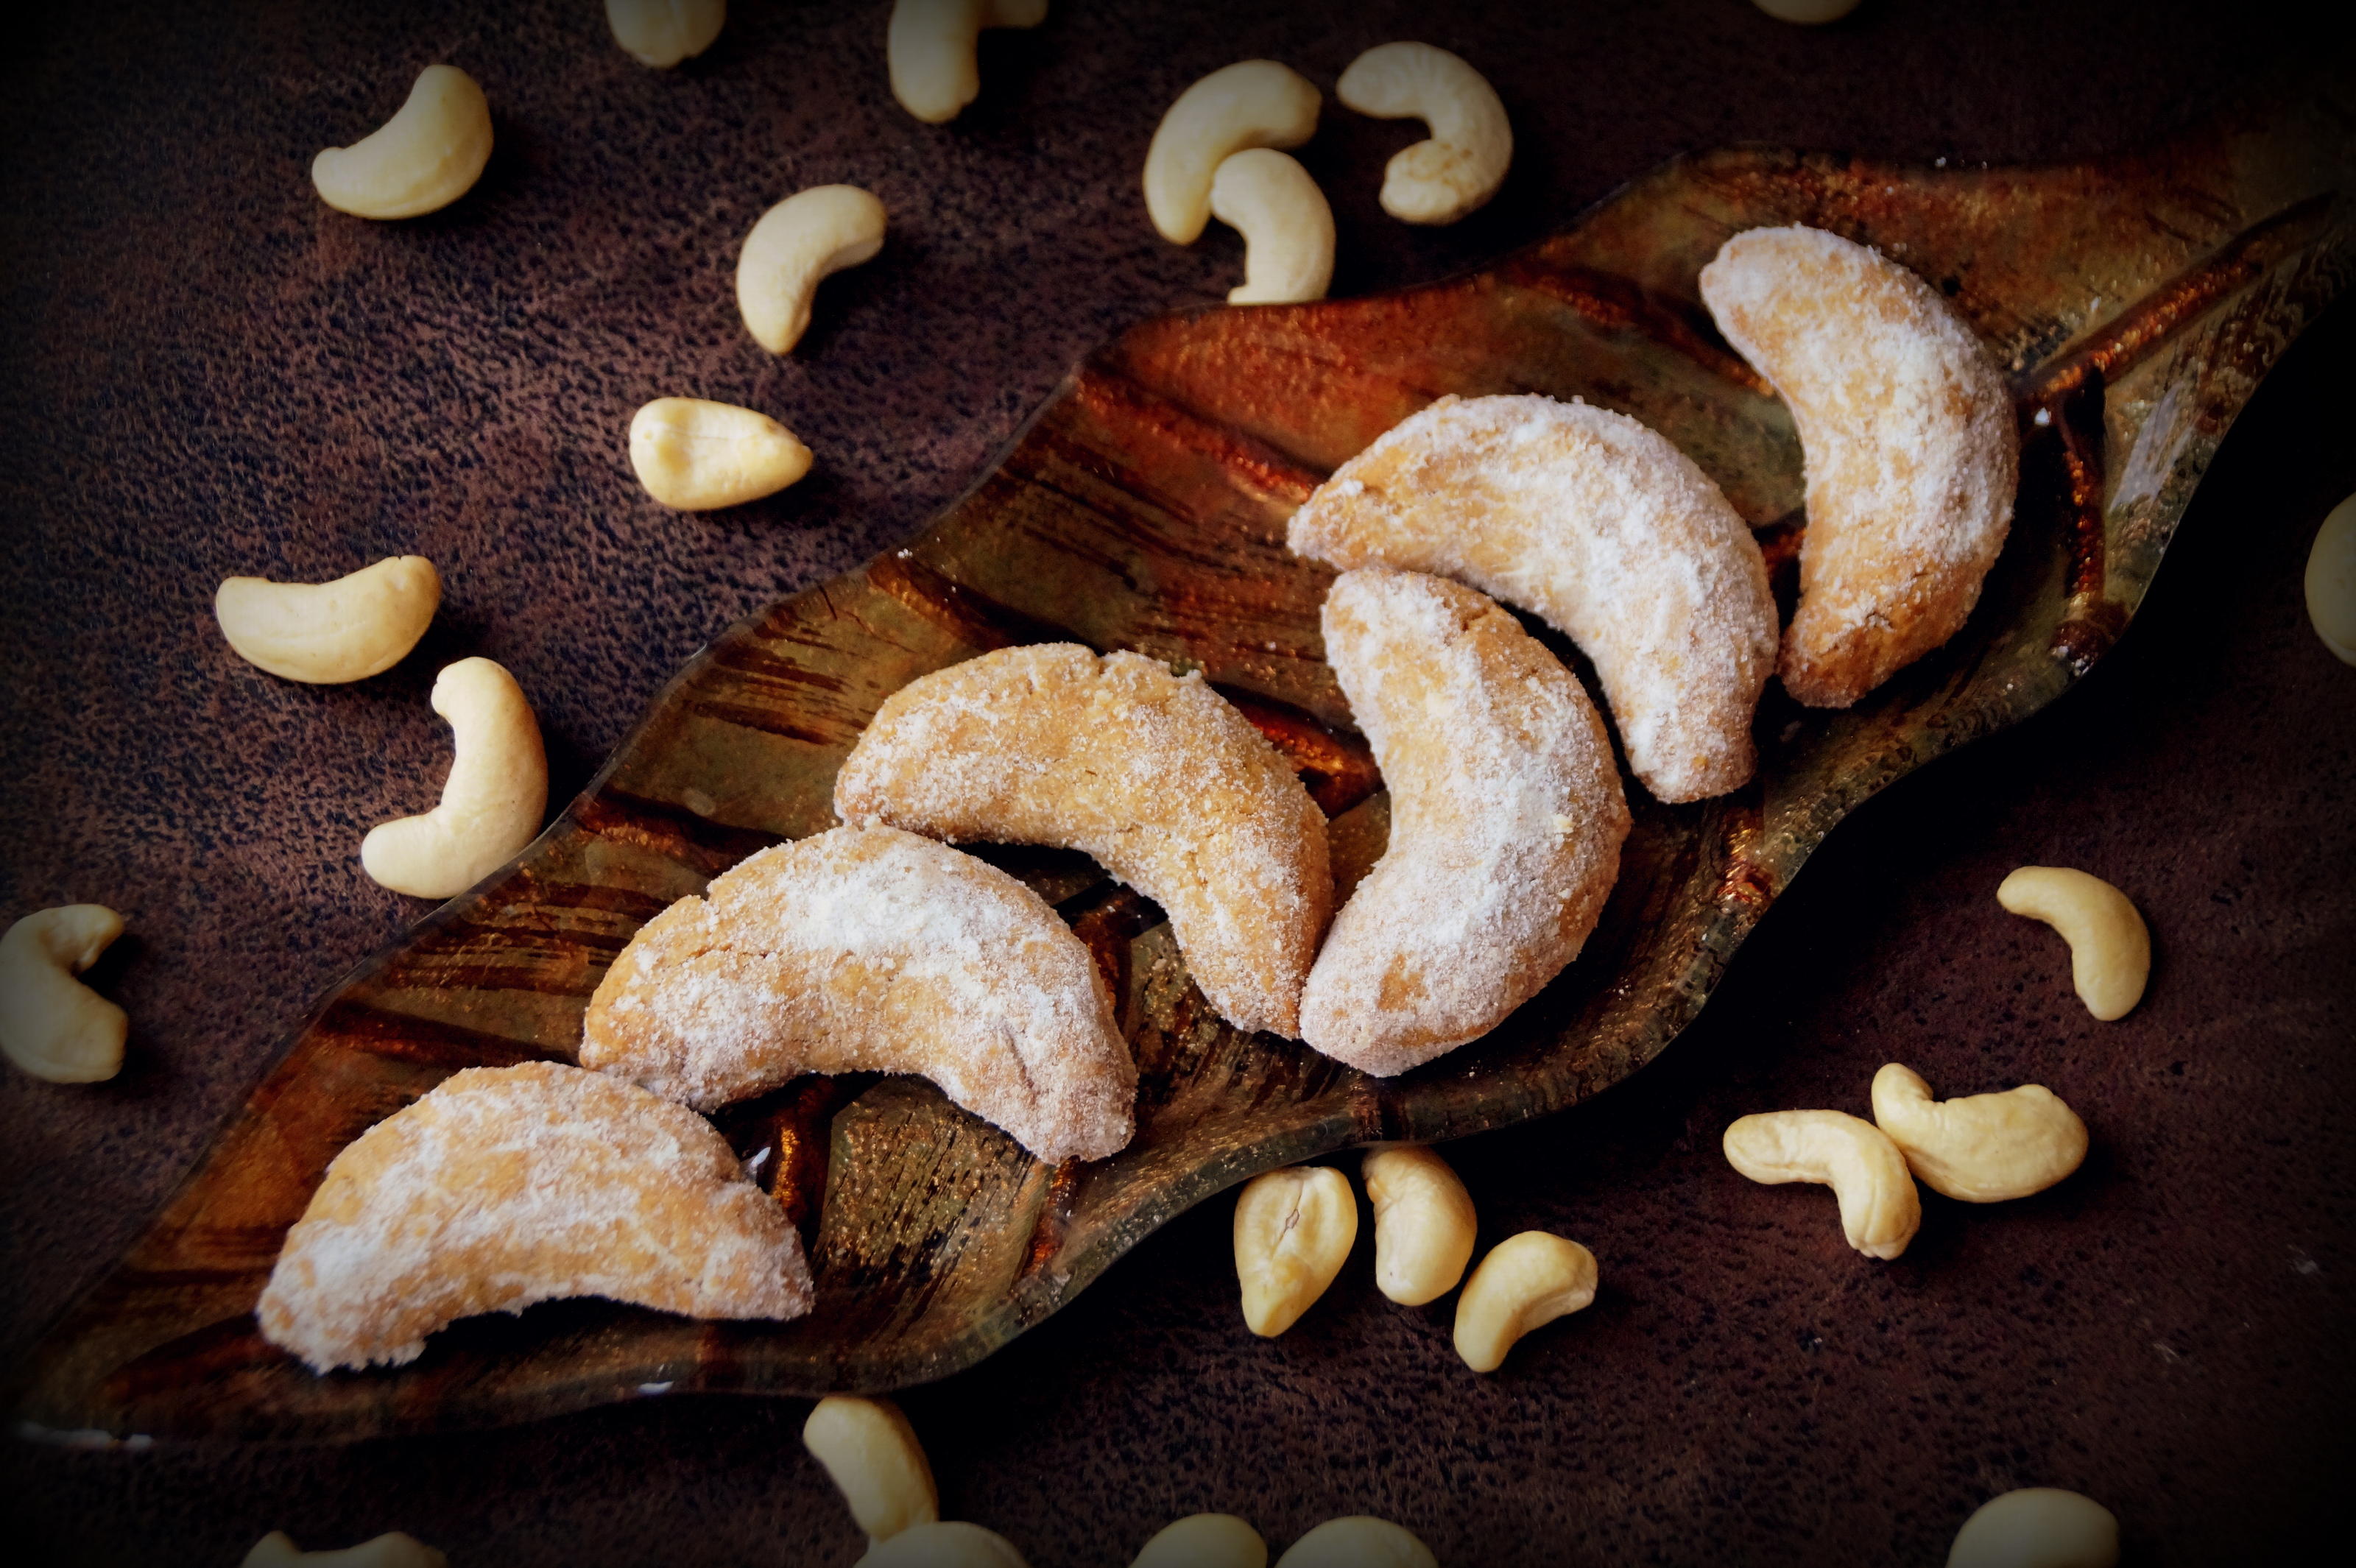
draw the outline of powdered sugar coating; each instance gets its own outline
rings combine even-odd
[[[1487,1032],[1550,981],[1579,953],[1610,894],[1631,820],[1603,723],[1575,677],[1505,611],[1476,591],[1430,576],[1377,567],[1344,572],[1333,585],[1323,610],[1326,656],[1374,752],[1391,796],[1391,835],[1386,852],[1337,914],[1303,993],[1303,1040],[1318,1050],[1376,1075],[1396,1075]]]
[[[1194,981],[1214,1008],[1236,1028],[1297,1035],[1299,995],[1332,909],[1332,885],[1323,816],[1282,756],[1195,672],[1177,677],[1160,663],[1126,651],[1099,656],[1080,645],[1051,644],[1000,650],[919,678],[886,700],[837,775],[834,807],[846,823],[881,822],[949,840],[1049,844],[1080,849],[1164,909]]]
[[[1847,707],[1897,670],[1945,642],[1966,620],[2007,535],[2018,483],[2018,432],[2006,385],[1982,343],[1947,301],[1915,274],[1870,248],[1823,231],[1799,227],[1754,229],[1730,238],[1699,275],[1700,293],[1726,338],[1773,385],[1791,409],[1804,453],[1808,526],[1801,547],[1801,598],[1784,638],[1780,674],[1792,696],[1814,707]]]
[[[1749,781],[1755,764],[1751,720],[1773,663],[1778,624],[1762,559],[1750,530],[1710,479],[1664,437],[1630,416],[1533,394],[1463,399],[1446,396],[1401,422],[1337,470],[1291,517],[1290,549],[1346,571],[1377,563],[1453,578],[1534,613],[1572,639],[1593,662],[1633,773],[1660,800],[1678,803],[1723,794]]]
[[[1099,970],[1087,947],[1037,894],[1007,873],[948,847],[892,827],[839,828],[758,852],[713,881],[704,896],[678,901],[638,932],[602,980],[585,1017],[580,1062],[702,1110],[756,1094],[804,1073],[873,1071],[918,1073],[934,1081],[953,1102],[1003,1128],[1043,1161],[1102,1158],[1130,1140],[1137,1073]]]
[[[414,1360],[429,1335],[458,1318],[564,1296],[597,1296],[702,1318],[793,1318],[809,1311],[813,1287],[800,1240],[777,1202],[744,1179],[728,1143],[695,1114],[622,1082],[560,1063],[534,1062],[504,1069],[466,1069],[365,1133],[335,1157],[300,1221],[290,1230],[256,1312],[264,1336],[320,1371]]]

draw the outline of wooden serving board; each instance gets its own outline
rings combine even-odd
[[[1168,1218],[1258,1171],[1383,1138],[1441,1139],[1538,1117],[1606,1089],[1656,1056],[1700,1009],[1736,949],[1833,825],[1876,791],[1937,755],[2041,709],[2089,669],[2126,626],[2222,435],[2286,344],[2356,272],[2356,101],[2344,92],[2224,119],[2147,155],[2073,167],[1949,170],[1743,149],[1679,160],[1622,190],[1558,237],[1458,280],[1370,299],[1170,315],[1130,330],[1076,369],[990,473],[916,540],[732,629],[685,667],[587,789],[511,866],[434,913],[327,996],[153,1229],[45,1339],[16,1392],[20,1421],[51,1434],[340,1438],[516,1420],[668,1391],[887,1391],[957,1371],[1045,1318]],[[1494,1035],[1400,1080],[1373,1081],[1290,1041],[1229,1029],[1193,988],[1159,911],[1068,853],[988,850],[1067,916],[1108,974],[1141,1072],[1137,1139],[1111,1160],[1047,1168],[916,1079],[809,1079],[716,1118],[800,1225],[819,1282],[816,1312],[795,1324],[701,1324],[590,1299],[460,1323],[403,1370],[316,1377],[260,1339],[251,1311],[287,1230],[339,1148],[459,1068],[572,1055],[587,997],[637,926],[753,850],[828,827],[834,771],[882,699],[916,676],[1009,644],[1066,638],[1200,668],[1293,758],[1333,821],[1339,864],[1364,869],[1386,837],[1380,782],[1321,654],[1316,613],[1331,573],[1283,549],[1285,519],[1327,471],[1438,395],[1528,392],[1582,398],[1644,419],[1696,459],[1761,532],[1786,607],[1803,515],[1801,454],[1784,409],[1716,336],[1696,297],[1696,273],[1730,233],[1795,221],[1873,243],[1946,292],[2012,370],[2026,440],[2014,533],[1967,627],[1847,713],[1803,710],[1772,687],[1759,717],[1760,779],[1726,799],[1667,808],[1630,786],[1636,820],[1610,907],[1579,962]]]

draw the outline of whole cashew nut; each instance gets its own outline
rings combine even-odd
[[[1369,1516],[1351,1516],[1325,1521],[1302,1536],[1280,1558],[1276,1568],[1438,1568],[1436,1557],[1416,1536],[1395,1523]]]
[[[318,684],[345,683],[372,677],[398,664],[424,635],[439,604],[442,585],[436,571],[425,557],[407,556],[382,560],[367,568],[320,584],[281,583],[256,577],[230,577],[223,581],[216,595],[215,613],[229,645],[247,662],[284,679]]]
[[[2312,625],[2328,648],[2343,662],[2356,666],[2356,496],[2350,496],[2327,515],[2314,539],[2304,577],[2305,599]]]
[[[447,1568],[446,1555],[402,1532],[388,1533],[345,1550],[305,1552],[284,1531],[273,1531],[256,1544],[243,1561],[241,1568],[285,1568],[305,1563],[316,1568]]]
[[[1230,304],[1297,303],[1324,298],[1332,277],[1336,234],[1330,207],[1314,181],[1297,161],[1282,152],[1255,147],[1232,155],[1217,166],[1209,200],[1213,215],[1239,231],[1246,241],[1246,282],[1226,296]]]
[[[1947,1560],[1947,1568],[2114,1568],[2119,1559],[2118,1523],[2109,1510],[2084,1495],[2059,1488],[2030,1487],[1998,1495],[1975,1511],[1957,1532]]]
[[[126,1014],[75,979],[123,933],[122,916],[101,905],[76,904],[41,911],[16,921],[0,939],[0,1052],[27,1073],[54,1083],[91,1083],[112,1078],[120,1071],[127,1031]]]
[[[726,0],[605,0],[605,11],[612,35],[622,48],[647,66],[666,69],[703,52],[716,39],[725,22]]]
[[[1339,1273],[1355,1241],[1358,1221],[1355,1197],[1342,1172],[1329,1168],[1294,1167],[1266,1172],[1247,1183],[1239,1198],[1234,1219],[1234,1246],[1245,1318],[1252,1334],[1272,1338],[1286,1331],[1323,1294]]]
[[[1866,1255],[1885,1260],[1900,1257],[1920,1227],[1920,1199],[1903,1155],[1890,1137],[1871,1123],[1830,1110],[1794,1110],[1746,1115],[1730,1124],[1723,1137],[1724,1154],[1736,1170],[1756,1183],[1777,1184],[1799,1181],[1832,1185],[1837,1199],[1844,1232],[1849,1245]]]
[[[1938,1102],[1922,1076],[1900,1063],[1883,1065],[1872,1082],[1871,1097],[1875,1121],[1898,1147],[1914,1176],[1937,1193],[1966,1202],[1996,1202],[2029,1196],[2060,1182],[2082,1164],[2090,1141],[2084,1123],[2057,1096],[2037,1084]]]
[[[1246,1520],[1229,1514],[1204,1513],[1183,1518],[1164,1528],[1148,1541],[1132,1563],[1131,1568],[1267,1568],[1268,1555],[1265,1541]]]
[[[770,208],[750,230],[740,256],[735,281],[740,312],[750,334],[768,351],[781,356],[790,350],[808,327],[813,296],[819,282],[831,273],[870,260],[880,251],[885,232],[885,212],[879,199],[859,187],[836,184],[804,190]]]
[[[859,1560],[857,1568],[1028,1568],[1023,1559],[1010,1542],[986,1529],[966,1522],[948,1521],[917,1524],[875,1545]]]
[[[1428,1147],[1400,1145],[1370,1150],[1361,1169],[1375,1217],[1376,1276],[1378,1288],[1391,1300],[1408,1307],[1427,1304],[1453,1288],[1463,1276],[1475,1245],[1477,1223],[1473,1204],[1463,1184],[1444,1160]]]
[[[1598,1285],[1597,1261],[1585,1246],[1546,1232],[1526,1231],[1500,1243],[1478,1264],[1459,1300],[1453,1335],[1457,1352],[1474,1371],[1487,1373],[1501,1366],[1513,1345],[1527,1333],[1559,1317],[1583,1309],[1592,1303]]]
[[[455,752],[440,805],[430,813],[380,824],[367,834],[361,848],[362,867],[374,880],[394,891],[439,901],[464,891],[524,848],[538,833],[546,804],[548,780],[544,751],[533,711],[510,674],[490,659],[471,656],[442,670],[432,693],[432,707],[451,724]]]
[[[1443,225],[1454,222],[1486,204],[1500,187],[1510,165],[1513,148],[1512,128],[1501,101],[1486,79],[1457,55],[1427,44],[1395,41],[1364,51],[1344,73],[1336,86],[1336,98],[1352,110],[1376,118],[1419,117],[1430,124],[1431,138],[1405,148],[1389,159],[1379,200],[1384,210],[1397,219],[1415,224]]]
[[[1314,134],[1323,96],[1305,78],[1276,61],[1251,59],[1226,66],[1195,81],[1172,103],[1155,132],[1144,166],[1143,186],[1150,217],[1158,231],[1175,243],[1191,244],[1199,237],[1210,218],[1212,188],[1216,170],[1231,155],[1248,147],[1288,149],[1307,142]]]
[[[798,482],[811,468],[812,453],[790,431],[767,415],[739,407],[696,399],[663,398],[647,403],[635,413],[629,428],[628,445],[633,468],[648,494],[663,506],[685,512],[738,506],[771,495]]]
[[[402,109],[378,131],[348,147],[323,149],[315,158],[311,172],[316,189],[329,207],[367,219],[391,219],[423,215],[450,204],[472,187],[487,162],[492,147],[492,127],[487,98],[473,79],[455,67],[435,63],[421,72]]]
[[[1780,20],[1803,25],[1820,25],[1838,19],[1855,9],[1860,0],[1754,0],[1759,8],[1768,15]]]
[[[896,0],[887,32],[887,58],[892,91],[901,105],[920,121],[938,124],[954,119],[980,92],[977,38],[984,27],[1031,28],[1044,21],[1047,0]]]
[[[873,1547],[913,1527],[938,1521],[937,1492],[923,1448],[903,1413],[888,1401],[837,1395],[821,1398],[806,1422],[803,1434],[805,1446],[828,1472]]]
[[[2148,931],[2133,903],[2117,888],[2085,872],[2071,869],[2028,866],[2009,873],[1997,891],[1998,902],[2008,912],[2041,921],[2054,928],[2072,947],[2073,987],[2096,1019],[2109,1021],[2122,1018],[2136,1005],[2147,985],[2151,962]]]

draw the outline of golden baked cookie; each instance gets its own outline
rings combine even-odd
[[[1778,622],[1762,559],[1749,529],[1711,480],[1665,438],[1635,419],[1581,402],[1516,395],[1441,399],[1403,421],[1339,468],[1291,517],[1290,548],[1344,571],[1378,564],[1454,578],[1536,613],[1574,641],[1593,663],[1633,773],[1658,799],[1681,803],[1723,794],[1747,783],[1756,763],[1751,720],[1774,659]]]
[[[1297,1036],[1299,994],[1332,909],[1325,820],[1288,763],[1246,719],[1193,673],[1179,678],[1159,662],[1125,651],[1101,656],[1076,644],[1005,648],[919,678],[886,700],[843,764],[835,786],[835,810],[848,823],[882,823],[949,840],[1046,844],[1082,849],[1165,911],[1195,983],[1220,1015],[1239,1029]]]
[[[1804,448],[1807,527],[1800,550],[1800,600],[1784,636],[1779,673],[1788,692],[1809,706],[1846,708],[1904,666],[1942,645],[1963,625],[2006,539],[2018,484],[2018,433],[2004,379],[1975,333],[1941,294],[1911,272],[1866,246],[1806,227],[1753,229],[1730,238],[1699,275],[1700,293],[1722,333],[1789,405]]]
[[[776,1201],[745,1179],[728,1143],[694,1113],[618,1080],[552,1061],[462,1071],[363,1134],[337,1155],[284,1243],[256,1311],[264,1337],[320,1371],[414,1360],[430,1334],[460,1318],[566,1296],[596,1296],[702,1318],[792,1318],[809,1311],[813,1289],[800,1239]]]
[[[1598,919],[1615,880],[1631,818],[1603,722],[1574,676],[1506,612],[1475,590],[1424,574],[1373,567],[1343,573],[1331,588],[1322,613],[1326,653],[1390,790],[1391,836],[1386,852],[1337,913],[1302,997],[1302,1038],[1313,1048],[1377,1076],[1398,1074],[1488,1032],[1573,960]]]
[[[702,1110],[756,1094],[802,1074],[877,1071],[923,1074],[959,1105],[1003,1128],[1043,1161],[1105,1157],[1130,1141],[1137,1072],[1090,951],[1037,894],[1012,876],[954,848],[891,827],[839,828],[758,852],[713,881],[704,896],[680,900],[640,930],[608,970],[587,1008],[580,1062]]]

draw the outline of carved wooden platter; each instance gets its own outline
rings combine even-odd
[[[2052,701],[2126,626],[2220,439],[2271,363],[2356,270],[2355,101],[2286,103],[2215,123],[2150,154],[2089,165],[1963,171],[1743,150],[1682,159],[1623,189],[1562,234],[1472,275],[1373,299],[1177,315],[1137,326],[1078,367],[989,473],[916,540],[730,630],[686,667],[587,789],[516,862],[433,915],[327,996],[153,1229],[51,1332],[19,1379],[19,1421],[50,1434],[342,1438],[510,1421],[663,1392],[890,1390],[953,1373],[1044,1319],[1166,1220],[1258,1171],[1383,1138],[1441,1139],[1538,1117],[1600,1092],[1656,1056],[1697,1013],[1740,943],[1834,824],[1891,780]],[[1847,713],[1800,709],[1772,686],[1759,717],[1760,779],[1726,799],[1665,808],[1630,785],[1636,821],[1611,905],[1580,960],[1494,1035],[1400,1080],[1373,1081],[1289,1041],[1226,1028],[1191,986],[1160,912],[1073,854],[983,850],[1042,891],[1093,948],[1111,982],[1141,1072],[1137,1139],[1111,1160],[1049,1168],[916,1079],[808,1079],[716,1119],[802,1229],[819,1284],[816,1312],[794,1324],[701,1324],[591,1299],[460,1323],[403,1370],[316,1377],[260,1339],[251,1311],[283,1239],[335,1153],[459,1068],[572,1056],[586,997],[637,927],[755,848],[830,827],[832,775],[879,702],[911,678],[1001,645],[1065,638],[1198,667],[1295,761],[1333,822],[1338,865],[1363,869],[1386,837],[1380,782],[1321,655],[1317,613],[1330,573],[1283,549],[1285,518],[1328,470],[1441,393],[1579,396],[1646,420],[1694,457],[1762,533],[1786,610],[1803,514],[1801,453],[1783,408],[1716,336],[1696,297],[1697,272],[1731,232],[1793,221],[1869,241],[1944,289],[2012,370],[2026,438],[2013,536],[1965,631]]]

